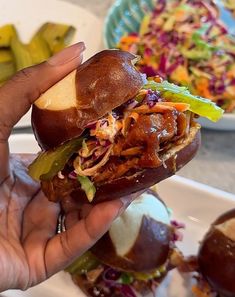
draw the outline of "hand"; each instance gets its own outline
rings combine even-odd
[[[67,231],[60,234],[56,234],[57,219],[60,212],[60,206],[47,200],[40,189],[40,185],[31,179],[27,174],[27,167],[33,159],[33,155],[9,155],[8,140],[12,128],[29,109],[31,105],[42,93],[77,67],[81,62],[85,44],[79,43],[56,55],[46,62],[19,72],[8,82],[0,88],[0,108],[1,112],[0,121],[0,240],[0,269],[1,273],[0,292],[8,289],[18,288],[24,290],[45,280],[55,273],[63,269],[90,247],[107,231],[112,221],[122,212],[133,197],[102,203],[93,207],[87,207],[79,221],[77,212],[68,214],[69,222]]]

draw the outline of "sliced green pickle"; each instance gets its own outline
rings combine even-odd
[[[9,62],[0,63],[0,83],[3,83],[4,82],[12,76],[15,72],[15,66],[13,62],[9,61]]]
[[[73,37],[75,32],[75,28],[72,26],[64,24],[53,23],[47,22],[49,23],[46,23],[39,29],[38,34],[40,34],[45,40],[48,44],[50,49],[53,54],[61,50],[68,45],[69,45],[72,40]]]
[[[28,168],[28,172],[30,176],[34,179],[38,181],[43,180],[49,180],[53,178],[57,173],[63,169],[65,165],[73,154],[81,147],[84,137],[73,139],[63,144],[56,148],[57,149],[41,152],[39,155]]]
[[[30,53],[32,60],[33,64],[38,64],[42,62],[47,60],[51,55],[51,52],[49,47],[47,43],[40,34],[36,34],[31,40],[28,46],[28,49]]]
[[[8,49],[0,49],[0,63],[8,62],[12,62],[14,58],[11,51]]]
[[[26,45],[22,43],[18,37],[16,36],[11,39],[11,49],[15,59],[16,69],[17,71],[22,69],[33,65],[33,61],[29,51]]]
[[[10,24],[8,24],[1,27],[0,28],[0,47],[9,47],[11,42],[11,39],[16,36],[17,36],[17,33],[15,28],[14,25]]]
[[[87,251],[87,252],[77,259],[68,267],[65,270],[71,274],[83,274],[88,272],[96,268],[99,264],[99,262],[93,254],[89,251]]]
[[[96,189],[94,185],[89,178],[90,177],[84,176],[79,176],[77,177],[79,182],[80,182],[82,190],[84,191],[86,195],[89,202],[93,202],[92,201],[95,195],[96,191]]]
[[[153,81],[149,81],[144,87],[144,89],[151,89],[160,92],[164,98],[172,102],[177,102],[186,103],[190,105],[189,110],[196,114],[201,115],[199,116],[205,117],[214,122],[218,121],[222,117],[224,110],[219,107],[212,101],[199,96],[195,96],[190,93],[186,87],[180,87],[166,81],[159,83]]]

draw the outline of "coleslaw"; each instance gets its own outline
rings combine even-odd
[[[181,0],[177,1],[171,0],[159,0],[151,14],[146,15],[142,22],[139,32],[134,32],[122,37],[118,45],[118,48],[129,51],[141,57],[137,64],[137,68],[148,76],[159,75],[169,81],[182,86],[187,86],[192,94],[201,96],[209,99],[215,102],[227,112],[235,112],[235,38],[227,33],[228,31],[224,24],[219,20],[219,12],[216,6],[212,0]]]
[[[231,11],[232,14],[235,18],[235,4],[234,0],[224,0],[222,1],[226,9],[229,9],[227,10]]]
[[[155,296],[156,290],[166,276],[169,271],[175,268],[183,263],[183,256],[179,249],[175,246],[176,242],[183,241],[183,236],[182,229],[185,229],[185,224],[172,219],[171,226],[173,231],[172,236],[172,250],[167,261],[161,266],[150,272],[142,272],[126,271],[115,268],[102,263],[89,251],[85,253],[73,262],[70,266],[66,268],[66,271],[70,273],[75,284],[76,284],[83,290],[85,294],[91,297],[101,296],[102,297],[139,297],[144,292],[148,293],[148,296]]]
[[[85,127],[83,135],[62,144],[55,149],[41,152],[39,155],[29,167],[29,175],[34,179],[40,181],[47,181],[57,177],[59,179],[66,180],[67,184],[77,179],[89,202],[92,202],[96,192],[96,185],[119,178],[129,173],[132,169],[143,168],[155,168],[164,163],[162,156],[169,148],[185,140],[189,133],[190,127],[196,125],[193,121],[194,116],[203,116],[215,122],[219,120],[223,114],[223,110],[213,102],[201,97],[191,95],[186,87],[180,87],[163,80],[158,76],[147,78],[144,85],[136,96],[108,113],[103,117],[95,121],[91,122]],[[50,200],[55,201],[59,197],[52,196]],[[69,192],[65,189],[66,196]],[[68,186],[70,190],[74,188]]]

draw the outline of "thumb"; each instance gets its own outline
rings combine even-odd
[[[7,141],[13,127],[19,120],[29,109],[31,105],[41,94],[76,68],[82,62],[82,52],[84,51],[85,47],[84,43],[80,42],[65,49],[51,58],[49,60],[38,65],[23,69],[15,75],[6,83],[0,88],[0,108],[1,112],[0,123],[0,142]]]
[[[15,75],[6,83],[0,88],[0,108],[1,112],[0,121],[0,162],[1,166],[0,171],[0,184],[9,174],[9,158],[8,139],[13,127],[25,113],[29,110],[32,103],[45,91],[72,71],[78,67],[82,60],[82,53],[85,49],[85,44],[81,42],[65,49],[51,58],[49,60],[38,65],[27,68],[20,71]]]

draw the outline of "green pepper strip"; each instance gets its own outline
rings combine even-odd
[[[205,117],[214,122],[218,121],[222,116],[224,111],[213,102],[210,100],[199,96],[195,96],[190,93],[186,87],[180,87],[166,81],[164,81],[161,83],[157,83],[153,81],[148,81],[148,83],[142,88],[147,89],[151,89],[155,91],[159,91],[164,98],[169,101],[173,102],[177,102],[186,103],[190,105],[189,110],[201,116]]]
[[[96,189],[94,185],[89,178],[90,177],[84,176],[77,176],[77,178],[81,185],[82,190],[86,193],[87,198],[89,202],[93,202],[92,201],[95,195],[96,191]]]

